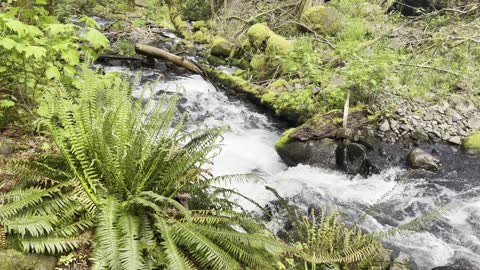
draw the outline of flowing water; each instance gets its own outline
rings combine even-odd
[[[231,186],[262,205],[266,205],[275,200],[273,194],[264,189],[266,185],[276,189],[280,195],[306,210],[310,208],[335,207],[348,216],[350,220],[358,220],[373,205],[381,201],[377,209],[368,215],[362,225],[367,231],[385,231],[395,226],[406,223],[440,206],[450,203],[454,205],[444,216],[427,227],[425,231],[406,233],[385,240],[385,245],[395,250],[410,255],[418,269],[428,269],[449,264],[459,259],[466,259],[473,265],[480,267],[480,184],[470,182],[452,185],[451,180],[438,179],[434,181],[418,179],[410,181],[399,181],[399,176],[405,173],[403,169],[393,168],[368,178],[346,176],[340,172],[302,165],[288,168],[274,150],[274,143],[282,131],[282,124],[276,121],[248,102],[227,91],[218,90],[198,75],[188,76],[168,76],[154,88],[153,94],[179,91],[183,93],[179,103],[180,110],[189,111],[189,124],[190,128],[201,127],[213,127],[229,125],[231,129],[224,137],[222,151],[215,159],[211,169],[214,175],[257,173],[263,176],[265,182],[235,184]],[[253,204],[239,198],[239,202],[244,208],[256,212],[260,211]],[[273,230],[280,230],[283,221],[275,218],[267,224]],[[143,70],[143,77],[150,79],[161,76],[152,71]],[[123,68],[106,68],[111,71],[123,71]]]

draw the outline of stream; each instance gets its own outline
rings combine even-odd
[[[302,165],[294,167],[287,167],[276,153],[273,145],[284,129],[284,125],[251,103],[227,89],[218,91],[214,86],[197,75],[188,75],[180,76],[167,73],[162,74],[150,69],[141,69],[143,81],[152,81],[160,78],[151,94],[180,92],[179,111],[189,111],[189,128],[205,127],[230,126],[230,131],[224,135],[221,153],[215,157],[211,170],[214,175],[240,174],[253,173],[259,174],[264,178],[264,182],[234,184],[230,187],[266,206],[276,199],[272,193],[266,190],[265,186],[273,187],[280,195],[306,211],[311,208],[335,208],[346,215],[346,220],[355,221],[359,220],[371,206],[378,203],[378,207],[366,216],[361,228],[371,232],[380,232],[410,221],[444,205],[449,204],[455,205],[441,217],[418,232],[406,232],[384,240],[384,246],[394,250],[394,257],[400,254],[409,254],[417,269],[430,269],[441,266],[455,265],[449,268],[438,269],[480,269],[480,183],[476,181],[458,181],[446,179],[438,179],[434,181],[419,179],[399,181],[405,170],[401,168],[391,168],[368,178],[348,176],[340,172]],[[259,208],[242,198],[234,198],[245,209],[260,214]],[[274,231],[282,229],[283,220],[275,217],[266,225]],[[126,72],[126,67],[105,67],[106,71]]]

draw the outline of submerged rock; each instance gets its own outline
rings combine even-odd
[[[408,165],[412,168],[417,169],[423,169],[431,171],[437,171],[439,168],[439,160],[432,155],[428,153],[422,149],[417,147],[417,148],[412,149],[408,155],[407,158]]]
[[[39,255],[27,254],[11,249],[5,250],[0,250],[0,270],[12,270],[16,269],[29,270],[51,270],[55,269],[57,263],[57,259],[55,257]]]

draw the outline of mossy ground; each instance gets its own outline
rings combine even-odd
[[[480,151],[480,131],[477,131],[466,138],[464,142],[464,148],[468,150],[479,151]]]

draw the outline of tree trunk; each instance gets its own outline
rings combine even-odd
[[[148,56],[150,57],[159,58],[173,63],[197,74],[203,75],[204,71],[195,63],[189,60],[171,53],[167,51],[154,47],[147,45],[136,43],[135,48],[136,52],[142,55]]]

